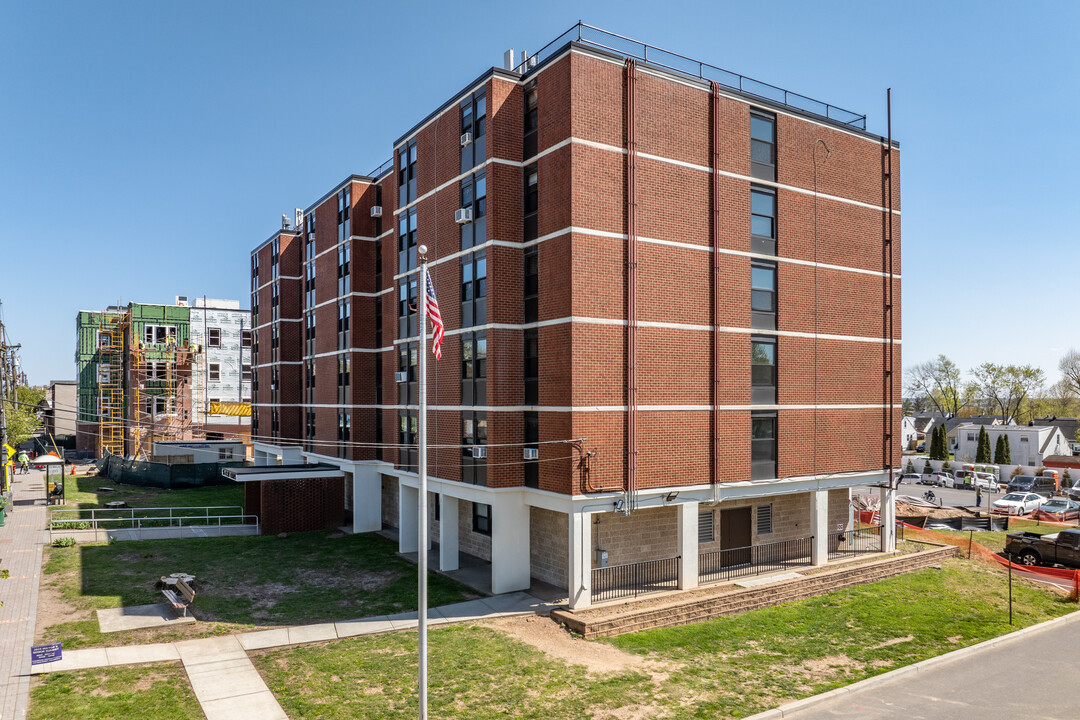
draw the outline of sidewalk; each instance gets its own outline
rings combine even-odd
[[[414,629],[419,625],[417,611],[319,624],[286,627],[215,637],[169,643],[64,651],[62,661],[35,666],[32,673],[39,674],[102,667],[182,660],[196,697],[208,720],[231,720],[238,717],[247,720],[288,720],[248,657],[248,651]],[[523,592],[517,592],[428,609],[428,627],[485,619],[546,613],[558,606],[541,601]]]
[[[34,637],[43,546],[49,539],[45,530],[46,510],[43,472],[32,470],[28,475],[14,475],[12,485],[14,506],[7,508],[5,526],[0,529],[0,568],[9,570],[9,579],[0,581],[0,600],[4,603],[0,610],[0,717],[5,719],[24,720],[27,713],[30,678],[30,650]]]

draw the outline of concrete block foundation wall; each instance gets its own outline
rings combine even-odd
[[[566,514],[532,506],[530,510],[530,557],[532,577],[558,587],[566,587],[568,580],[568,519]]]

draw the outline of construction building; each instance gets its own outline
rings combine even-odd
[[[417,248],[425,244],[446,330],[441,361],[429,362],[429,532],[441,571],[454,572],[464,554],[491,564],[491,591],[506,592],[541,582],[563,588],[576,608],[607,594],[614,565],[654,586],[691,587],[770,554],[823,564],[851,528],[850,489],[867,484],[883,486],[882,548],[894,544],[890,483],[900,417],[900,208],[898,143],[866,130],[865,116],[580,24],[535,54],[480,73],[394,142],[392,159],[377,171],[344,179],[253,250],[250,265],[255,343],[254,467],[229,471],[248,486],[249,510],[259,507],[264,528],[300,529],[339,524],[396,535],[401,552],[417,551]]]
[[[249,411],[241,381],[245,350],[241,346],[241,331],[232,327],[243,321],[231,319],[235,315],[248,315],[233,301],[215,301],[227,307],[214,310],[214,323],[227,314],[229,328],[209,326],[210,308],[199,308],[197,333],[193,339],[192,310],[182,295],[173,305],[130,304],[110,307],[103,311],[79,311],[77,318],[78,348],[76,354],[78,396],[77,449],[103,456],[106,452],[127,457],[151,457],[155,441],[204,439],[245,438],[249,435],[248,423],[232,421]],[[230,406],[223,406],[224,396],[213,409],[209,403],[209,391],[223,392],[228,388]],[[208,347],[210,337],[229,340],[227,349]],[[199,393],[195,393],[196,379],[200,380]],[[206,344],[197,343],[197,339],[208,339]]]

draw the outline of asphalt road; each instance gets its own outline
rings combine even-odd
[[[878,718],[902,718],[906,720],[1062,720],[1080,718],[1080,688],[1073,676],[1075,650],[1080,642],[1080,622],[1071,622],[1028,635],[1003,645],[982,650],[971,655],[851,694],[842,696],[785,717],[800,720],[870,720]]]
[[[949,488],[938,488],[927,485],[911,484],[906,483],[900,485],[897,492],[900,495],[910,495],[921,498],[927,490],[932,490],[936,496],[942,500],[942,507],[955,506],[974,507],[976,502],[976,494],[974,490]],[[1001,497],[1005,493],[995,492],[991,495],[989,491],[984,490],[983,499],[983,508],[988,507],[989,503]],[[852,490],[856,494],[877,494],[880,490],[875,487],[859,487]]]

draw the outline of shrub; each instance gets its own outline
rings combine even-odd
[[[942,470],[942,471],[951,473],[953,469],[952,465],[947,461],[943,463]]]
[[[1011,477],[1015,477],[1023,474],[1023,470],[1022,466],[1017,465],[1014,469],[1011,474]]]
[[[55,548],[64,548],[76,546],[76,539],[73,537],[61,537],[53,539],[52,546]]]
[[[906,466],[905,473],[912,474],[915,472],[914,468],[913,461],[909,458]]]
[[[928,459],[925,463],[923,470],[923,474],[929,474],[933,472],[933,470],[929,460]]]

